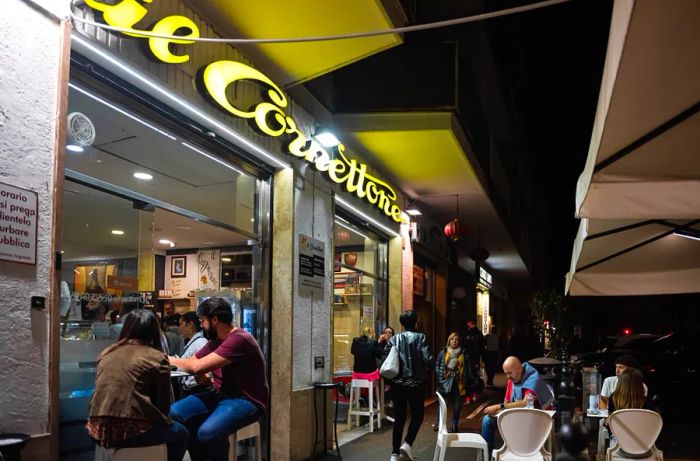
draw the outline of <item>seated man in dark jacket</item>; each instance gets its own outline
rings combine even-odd
[[[390,339],[384,351],[384,357],[388,356],[391,347],[398,347],[400,363],[399,375],[392,382],[392,400],[394,405],[395,419],[393,430],[391,461],[398,461],[400,453],[405,460],[412,461],[411,447],[423,422],[424,412],[424,390],[428,377],[428,370],[432,368],[433,362],[433,356],[425,334],[416,331],[417,315],[414,310],[406,310],[400,316],[400,322],[404,331]],[[403,444],[401,444],[406,417],[407,405],[411,407],[411,420]]]

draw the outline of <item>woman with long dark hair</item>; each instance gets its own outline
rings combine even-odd
[[[86,427],[90,436],[104,448],[117,448],[138,447],[167,444],[168,461],[181,461],[186,450],[189,434],[185,427],[167,417],[172,401],[172,390],[170,380],[170,365],[161,345],[159,323],[154,313],[144,309],[136,309],[125,316],[119,340],[100,354],[98,360],[95,390],[89,405],[89,419]]]

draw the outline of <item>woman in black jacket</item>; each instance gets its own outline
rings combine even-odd
[[[379,371],[377,365],[377,359],[382,355],[377,341],[373,337],[373,332],[371,327],[365,327],[361,332],[360,337],[354,338],[351,347],[351,352],[354,356],[353,371],[353,379],[360,379],[375,380],[380,378]]]
[[[395,418],[393,429],[391,461],[398,461],[400,453],[405,460],[412,461],[411,447],[423,422],[424,412],[424,391],[428,376],[428,370],[432,368],[433,358],[426,336],[415,330],[418,318],[416,313],[412,310],[403,311],[399,319],[404,331],[390,339],[384,351],[384,357],[388,356],[391,347],[398,347],[400,363],[399,375],[392,380],[392,399],[394,407]],[[407,405],[411,407],[411,420],[404,440],[403,431],[406,420]]]

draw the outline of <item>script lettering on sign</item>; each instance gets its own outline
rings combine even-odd
[[[318,171],[325,172],[331,181],[343,185],[348,192],[371,203],[396,222],[408,222],[396,202],[397,195],[393,188],[383,181],[367,173],[367,166],[345,156],[343,143],[336,147],[334,159],[322,146],[308,138],[298,127],[294,119],[284,111],[288,106],[287,97],[271,79],[261,72],[243,63],[229,60],[219,60],[206,65],[198,74],[199,85],[219,108],[233,116],[249,120],[254,128],[264,135],[284,138],[287,153],[312,163]],[[136,32],[124,32],[128,36],[147,39],[151,51],[156,58],[166,63],[177,64],[189,61],[188,54],[176,55],[171,50],[171,44],[191,44],[195,42],[187,39],[199,37],[199,29],[193,21],[183,16],[174,15],[158,20],[150,31],[164,35],[183,34],[181,39],[165,39],[145,36]],[[84,0],[88,6],[102,13],[103,20],[109,25],[131,29],[146,16],[149,10],[136,0],[123,0],[115,4],[109,4],[94,0]],[[243,81],[251,81],[265,88],[263,99],[251,108],[239,108],[228,99],[227,90],[230,86]],[[154,0],[144,0],[146,4]]]

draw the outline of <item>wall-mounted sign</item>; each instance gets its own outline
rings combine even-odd
[[[312,238],[306,235],[300,234],[298,251],[299,257],[298,291],[301,296],[317,295],[322,299],[325,295],[325,246],[324,242]]]
[[[36,265],[37,243],[38,207],[38,193],[6,184],[0,182],[0,259],[10,261],[28,264]]]
[[[334,159],[324,147],[309,139],[297,126],[297,122],[285,111],[289,102],[279,87],[263,73],[243,63],[227,60],[211,62],[199,72],[197,84],[218,107],[232,116],[248,119],[256,130],[265,135],[283,139],[288,153],[312,163],[317,170],[326,173],[331,181],[343,185],[348,192],[371,203],[396,222],[407,222],[403,216],[400,207],[396,204],[397,194],[389,184],[367,173],[367,165],[345,157],[345,146],[341,144],[334,148]],[[193,21],[183,16],[173,15],[164,18],[155,23],[152,32],[167,35],[186,32],[182,39],[167,39],[150,37],[134,32],[125,35],[147,39],[153,56],[165,63],[182,63],[189,60],[189,54],[176,55],[171,52],[170,44],[192,44],[192,40],[186,39],[199,37],[199,29]],[[123,0],[116,4],[107,4],[92,0],[85,0],[88,6],[102,13],[103,19],[108,25],[125,28],[133,28],[149,11],[135,0]],[[229,86],[245,80],[251,81],[264,88],[262,100],[252,107],[240,108],[229,100]]]
[[[198,271],[198,288],[201,290],[209,290],[218,291],[220,288],[220,273],[221,271],[220,250],[210,250],[200,251],[197,253]]]

